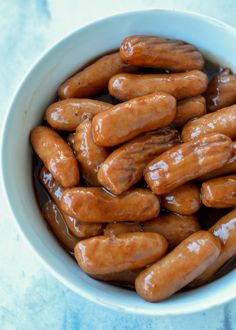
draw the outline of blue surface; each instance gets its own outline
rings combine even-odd
[[[28,247],[19,233],[12,220],[1,191],[0,192],[0,329],[86,329],[164,329],[169,330],[208,329],[236,329],[236,300],[223,306],[204,312],[186,316],[170,317],[148,317],[127,315],[109,310],[89,302],[70,291],[53,278],[42,266]],[[2,119],[10,98],[23,75],[35,59],[50,45],[72,30],[91,20],[125,10],[149,7],[189,10],[207,14],[223,20],[236,26],[235,17],[236,3],[232,1],[206,1],[202,4],[198,1],[145,1],[141,0],[131,1],[117,1],[99,0],[99,7],[94,5],[96,1],[56,0],[8,0],[0,0],[0,31],[0,115]]]

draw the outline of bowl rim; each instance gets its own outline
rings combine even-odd
[[[44,59],[45,57],[50,55],[51,51],[62,44],[69,38],[75,35],[79,32],[81,33],[86,29],[114,18],[146,13],[152,13],[154,12],[167,14],[191,16],[196,19],[215,25],[230,31],[236,34],[236,29],[233,27],[215,18],[205,15],[185,10],[147,8],[146,9],[142,9],[120,12],[94,20],[75,29],[68,33],[45,49],[33,62],[23,76],[23,77],[18,84],[8,104],[6,112],[3,116],[3,120],[1,128],[0,141],[0,158],[1,168],[0,173],[3,184],[3,197],[11,214],[11,218],[14,222],[26,243],[44,266],[57,280],[75,293],[88,300],[118,312],[122,312],[131,314],[151,316],[162,315],[169,316],[189,314],[208,310],[215,307],[219,306],[236,298],[236,293],[232,292],[227,296],[221,295],[221,299],[211,299],[211,302],[198,304],[190,304],[190,306],[185,306],[185,309],[179,312],[179,310],[175,312],[166,310],[151,309],[150,311],[144,310],[140,314],[140,309],[136,310],[135,306],[126,307],[122,307],[117,304],[112,304],[105,299],[107,298],[95,297],[92,293],[88,293],[87,290],[73,284],[65,277],[54,269],[46,259],[41,255],[40,251],[35,248],[33,244],[25,233],[18,220],[18,216],[14,210],[14,206],[10,199],[9,192],[7,186],[7,180],[4,173],[5,169],[3,160],[4,156],[4,151],[3,144],[6,129],[10,113],[12,109],[13,105],[29,76]],[[232,272],[236,273],[236,269],[231,271]]]

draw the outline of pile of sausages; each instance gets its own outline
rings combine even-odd
[[[123,41],[119,51],[102,57],[70,78],[59,87],[58,94],[60,100],[50,105],[46,111],[45,117],[47,124],[34,128],[31,133],[31,145],[44,164],[39,174],[40,180],[53,200],[43,206],[43,214],[57,237],[68,251],[73,251],[79,265],[89,276],[105,281],[126,282],[134,284],[138,295],[151,302],[161,301],[183,288],[197,286],[210,281],[212,277],[236,252],[236,209],[232,210],[208,230],[201,230],[196,214],[203,204],[210,208],[236,207],[236,161],[236,142],[232,141],[236,136],[236,77],[227,69],[223,70],[208,83],[207,75],[203,72],[204,58],[196,48],[185,42],[152,36],[130,36]],[[118,100],[116,105],[93,99],[108,90],[111,96]],[[142,74],[142,68],[164,69],[162,73]]]

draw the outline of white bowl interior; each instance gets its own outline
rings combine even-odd
[[[29,141],[30,130],[41,122],[46,107],[55,99],[57,87],[69,76],[92,59],[97,56],[118,47],[124,37],[133,34],[152,34],[169,37],[178,38],[192,43],[202,50],[206,56],[212,58],[236,71],[236,32],[231,28],[214,20],[197,15],[161,10],[150,10],[117,15],[91,24],[71,34],[49,50],[34,66],[22,83],[15,96],[9,110],[4,129],[2,144],[2,172],[9,203],[17,223],[30,244],[51,272],[66,285],[78,293],[96,302],[120,311],[151,315],[187,313],[205,309],[233,298],[236,291],[236,274],[235,270],[218,280],[204,287],[187,292],[178,294],[167,300],[157,304],[151,304],[144,301],[133,292],[96,281],[86,276],[67,253],[62,249],[47,228],[38,208],[32,184],[32,153]]]

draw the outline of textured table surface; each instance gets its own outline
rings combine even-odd
[[[16,228],[12,220],[0,189],[0,329],[52,329],[82,329],[86,330],[94,329],[98,330],[117,329],[163,329],[167,330],[222,329],[236,329],[236,300],[223,306],[204,312],[186,316],[170,317],[148,317],[127,315],[109,310],[94,304],[78,296],[69,290],[52,277],[43,267],[35,257]],[[95,19],[115,13],[133,9],[150,8],[166,8],[193,11],[213,16],[226,22],[236,27],[235,15],[236,9],[236,2],[232,0],[209,0],[203,1],[179,0],[115,0],[111,1],[101,0],[0,0],[0,115],[2,119],[10,98],[22,76],[33,62],[46,48],[66,34],[84,24]]]

